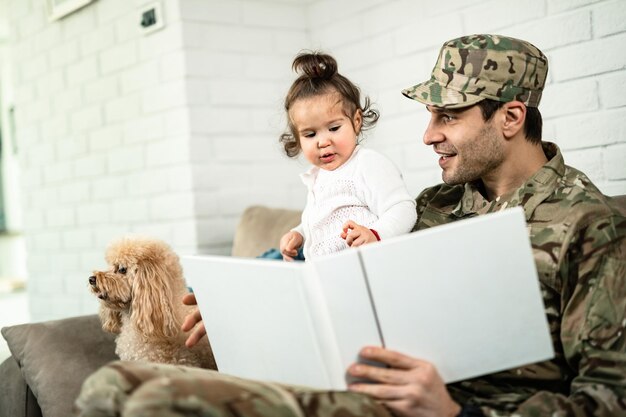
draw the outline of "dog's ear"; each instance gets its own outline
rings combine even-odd
[[[170,283],[172,279],[171,273],[163,262],[152,262],[146,261],[136,267],[136,271],[134,271],[132,304],[131,309],[131,320],[134,326],[145,336],[162,338],[174,336],[180,326],[174,314],[172,289]]]
[[[99,311],[99,314],[102,325],[103,330],[112,333],[120,333],[121,329],[122,320],[121,319],[121,313],[118,311],[112,310],[101,303]]]

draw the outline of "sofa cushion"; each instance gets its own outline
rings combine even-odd
[[[251,206],[246,209],[242,215],[235,233],[231,255],[233,256],[246,257],[255,257],[260,255],[269,249],[278,247],[280,239],[284,234],[300,223],[301,217],[301,212],[296,210],[272,208],[261,206]]]
[[[118,358],[115,354],[114,335],[103,332],[98,315],[90,315],[40,323],[25,324],[2,328],[2,333],[14,358],[20,367],[25,380],[37,399],[43,415],[47,417],[66,417],[72,414],[73,403],[85,378],[103,365]]]

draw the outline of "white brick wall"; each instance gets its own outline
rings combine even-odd
[[[190,149],[194,168],[195,206],[198,219],[196,234],[199,250],[223,253],[228,251],[238,216],[246,206],[253,204],[299,207],[303,202],[303,195],[298,199],[286,197],[285,188],[297,181],[297,173],[302,167],[282,156],[277,145],[278,136],[283,128],[281,102],[291,80],[290,65],[294,55],[306,43],[305,9],[302,2],[258,1],[227,2],[221,1],[181,1],[181,10],[185,57],[184,73],[188,78],[186,83],[191,132]],[[294,39],[299,40],[297,48],[293,47]]]
[[[535,0],[524,2],[509,0],[454,0],[436,3],[405,0],[162,0],[166,28],[148,35],[140,34],[138,9],[148,0],[100,0],[57,22],[48,22],[40,0],[0,0],[11,24],[9,49],[12,65],[10,104],[15,106],[15,131],[20,150],[23,227],[28,252],[29,292],[33,320],[38,320],[94,312],[97,304],[84,285],[91,271],[103,267],[103,250],[111,240],[129,232],[151,235],[168,240],[180,253],[204,252],[227,253],[239,215],[250,204],[302,208],[305,192],[296,175],[307,167],[302,161],[286,159],[276,140],[286,125],[281,103],[292,80],[291,60],[302,49],[321,49],[337,56],[341,72],[357,83],[383,113],[378,126],[368,134],[365,144],[389,155],[402,168],[408,187],[416,193],[441,179],[433,153],[420,141],[429,116],[422,106],[401,96],[400,89],[428,78],[442,41],[467,33],[494,32],[527,39],[543,49],[550,59],[549,82],[541,108],[545,121],[545,137],[561,145],[567,161],[583,170],[608,194],[626,194],[626,57],[619,48],[626,40],[626,3],[622,0]]]
[[[150,233],[190,250],[197,248],[196,235],[175,233],[180,224],[194,224],[193,195],[189,182],[180,190],[169,179],[190,177],[188,130],[181,121],[181,111],[187,115],[185,74],[172,72],[165,63],[184,65],[178,1],[164,0],[165,15],[171,19],[163,30],[144,37],[139,30],[139,8],[145,1],[101,0],[59,21],[48,22],[43,2],[35,0],[3,0],[11,23],[9,52],[13,67],[11,85],[22,174],[22,194],[23,228],[28,250],[29,294],[33,320],[46,319],[95,311],[95,304],[84,283],[92,270],[102,266],[104,249],[111,239],[130,233]],[[167,199],[176,199],[184,208],[178,207]]]
[[[375,147],[392,157],[403,171],[410,189],[418,190],[438,178],[438,170],[430,156],[432,151],[420,143],[428,119],[422,106],[405,99],[399,93],[399,89],[427,79],[435,62],[439,46],[447,39],[465,34],[490,32],[527,39],[542,49],[550,60],[549,82],[540,109],[545,120],[544,138],[560,144],[567,162],[583,169],[606,194],[626,194],[626,163],[624,159],[626,86],[626,56],[619,47],[626,39],[626,3],[621,0],[592,1],[534,0],[522,3],[510,0],[494,0],[486,2],[471,0],[457,0],[424,6],[424,2],[396,1],[343,2],[339,10],[331,1],[314,1],[308,8],[311,21],[321,23],[310,25],[310,45],[333,53],[338,59],[341,70],[375,100],[382,114],[379,124],[370,134],[367,146]]]

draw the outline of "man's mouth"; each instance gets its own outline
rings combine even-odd
[[[448,163],[450,159],[454,158],[457,154],[453,152],[447,152],[435,151],[439,156],[439,165],[443,167],[446,163]]]

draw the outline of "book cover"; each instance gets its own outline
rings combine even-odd
[[[358,359],[358,350],[365,345],[384,346],[434,363],[446,383],[452,382],[548,359],[554,354],[522,209],[515,208],[425,230],[303,262],[288,262],[218,256],[191,256],[181,258],[188,284],[194,289],[219,370],[237,376],[328,389],[346,389],[346,368]]]

